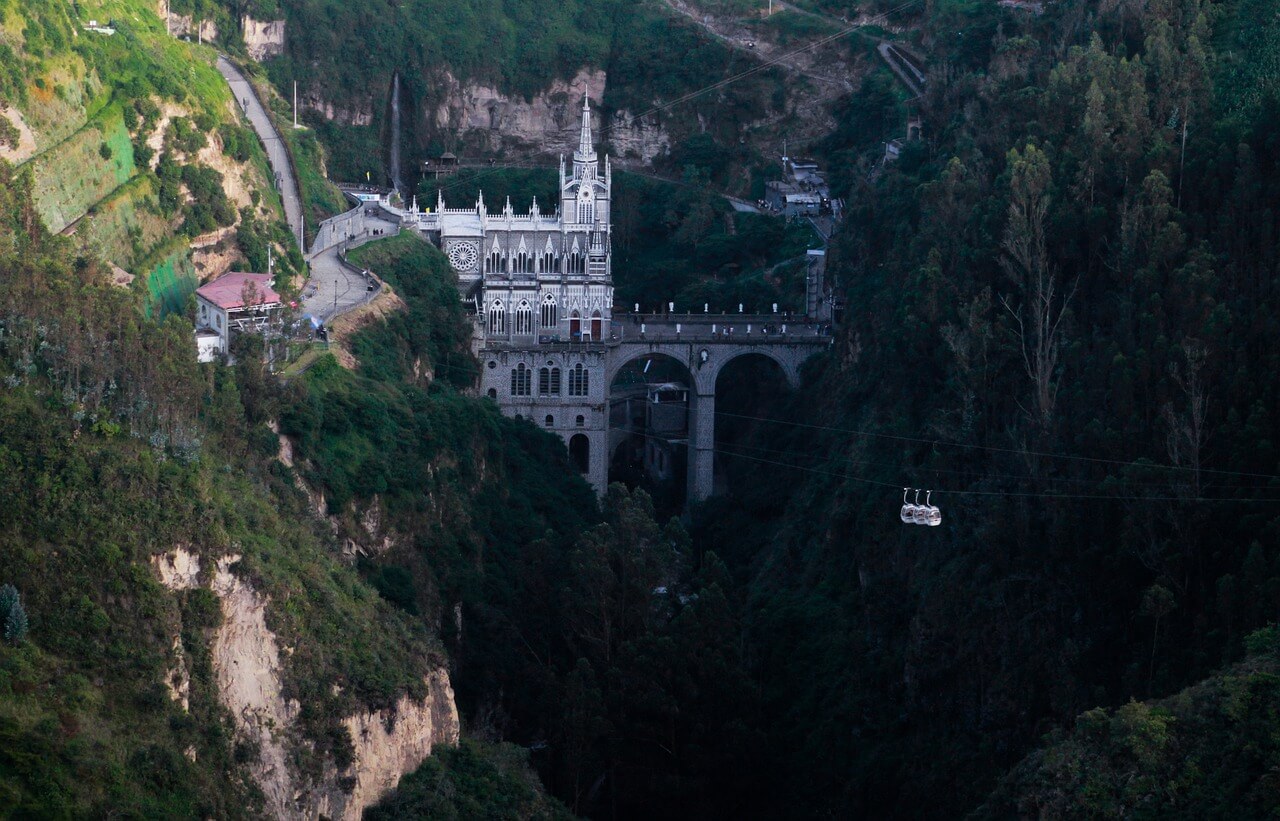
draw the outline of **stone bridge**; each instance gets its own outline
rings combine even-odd
[[[789,317],[783,314],[750,315],[746,314],[634,315],[614,314],[607,349],[605,385],[611,389],[616,378],[628,364],[658,356],[677,362],[689,375],[687,497],[691,501],[707,499],[713,492],[717,377],[728,364],[743,356],[758,355],[777,363],[789,386],[799,386],[800,369],[805,360],[831,345],[830,325],[798,317]],[[612,454],[615,443],[612,436],[605,453]]]

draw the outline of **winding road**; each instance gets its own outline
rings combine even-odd
[[[217,60],[217,68],[228,84],[237,103],[241,108],[265,147],[271,168],[276,178],[276,184],[282,198],[287,222],[294,236],[298,238],[299,249],[305,253],[303,237],[303,214],[299,190],[288,155],[287,148],[255,91],[240,69],[220,54]]]
[[[381,234],[395,234],[399,225],[372,217],[366,217],[357,209],[326,222],[319,231],[311,254],[307,255],[300,193],[286,147],[269,114],[252,86],[239,68],[223,56],[218,57],[217,66],[250,124],[264,145],[283,203],[287,222],[309,264],[310,277],[303,287],[303,310],[327,324],[335,317],[367,302],[370,295],[368,288],[369,280],[360,272],[342,262],[339,252]]]
[[[304,287],[302,298],[304,312],[313,316],[327,325],[334,318],[366,303],[373,294],[369,289],[370,280],[360,271],[340,259],[338,251],[355,247],[374,239],[397,234],[400,227],[398,223],[361,213],[354,215],[356,219],[344,220],[340,217],[325,222],[336,226],[330,231],[340,231],[340,234],[330,234],[331,244],[324,248],[315,250],[309,258],[311,278]]]

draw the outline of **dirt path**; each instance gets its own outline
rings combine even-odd
[[[784,46],[762,38],[761,34],[735,20],[714,17],[690,6],[682,0],[664,0],[665,4],[673,11],[690,20],[716,39],[733,48],[774,64],[819,83],[836,87],[838,93],[825,96],[835,97],[840,92],[849,93],[855,89],[849,66],[835,47],[840,41],[808,51],[797,51],[798,46]],[[820,19],[836,26],[848,26],[837,21],[777,3],[777,7]],[[818,65],[826,67],[825,71],[816,70]]]

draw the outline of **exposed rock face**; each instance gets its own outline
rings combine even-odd
[[[201,568],[200,557],[182,546],[172,552],[152,557],[151,562],[156,569],[164,586],[172,590],[182,590],[193,589],[201,586],[199,578]]]
[[[256,61],[260,62],[283,53],[285,40],[285,20],[261,21],[246,16],[242,18],[243,39],[250,57]]]
[[[661,125],[653,122],[647,122],[644,118],[636,119],[628,112],[623,110],[614,112],[604,133],[609,149],[616,157],[625,159],[630,158],[638,159],[644,165],[652,164],[655,159],[668,153],[670,149],[670,136]]]
[[[218,560],[213,589],[220,599],[223,623],[215,635],[212,650],[213,665],[220,699],[233,715],[238,735],[257,744],[259,758],[251,767],[252,776],[264,793],[269,813],[276,818],[296,817],[294,778],[289,769],[285,735],[299,713],[299,703],[283,697],[279,646],[275,635],[267,628],[265,617],[267,600],[231,572],[231,566],[241,557],[232,555]]]
[[[575,149],[583,92],[598,102],[603,97],[606,80],[605,71],[582,69],[568,82],[556,81],[547,89],[529,100],[504,94],[495,88],[477,83],[461,84],[451,73],[445,72],[438,95],[445,100],[434,111],[435,126],[448,131],[486,133],[490,149],[504,148],[506,142],[514,142],[516,147],[533,146],[555,153],[570,153]]]
[[[299,104],[304,108],[318,112],[328,120],[345,125],[358,126],[369,126],[373,120],[372,101],[366,100],[356,104],[355,108],[340,108],[333,103],[315,94],[308,94],[300,99]]]
[[[168,20],[169,32],[176,37],[187,36],[207,42],[211,42],[217,39],[219,31],[215,23],[209,20],[194,21],[192,15],[185,15],[169,13]]]
[[[289,765],[289,743],[300,708],[297,701],[283,697],[280,642],[266,624],[267,599],[231,571],[240,556],[230,555],[218,559],[211,586],[219,598],[223,621],[213,640],[212,659],[220,699],[234,717],[237,737],[255,743],[259,756],[249,770],[266,798],[267,815],[279,819],[312,819],[321,816],[359,821],[365,809],[395,787],[401,777],[421,764],[436,744],[456,744],[459,733],[459,720],[449,677],[445,669],[436,669],[426,677],[427,696],[419,701],[403,695],[392,709],[357,713],[344,720],[354,746],[353,764],[344,772],[330,766],[322,784],[305,784]],[[198,588],[201,568],[200,556],[181,548],[152,560],[163,584],[174,590]],[[179,646],[179,666],[166,682],[179,698],[187,696],[181,679],[173,674],[186,672]],[[338,786],[342,780],[352,785],[349,793]]]
[[[437,744],[456,744],[459,736],[459,721],[450,680],[446,671],[439,669],[427,676],[428,696],[420,703],[404,695],[392,709],[350,716],[344,722],[351,736],[356,751],[352,769],[356,782],[349,796],[333,791],[317,804],[319,814],[350,821],[359,821],[365,808],[375,803],[395,787],[403,775],[417,768]]]
[[[11,141],[0,138],[0,158],[15,164],[24,161],[35,153],[37,147],[34,134],[26,122],[21,112],[16,109],[0,104],[0,118],[6,119],[16,133],[16,138]]]
[[[495,88],[478,83],[463,84],[446,71],[439,85],[439,96],[445,99],[433,111],[434,128],[457,133],[465,139],[481,138],[490,150],[531,150],[553,154],[571,154],[577,147],[581,106],[584,92],[598,105],[605,93],[607,76],[603,70],[583,68],[569,81],[557,81],[544,91],[529,99],[504,94]],[[646,122],[633,123],[630,113],[623,111],[614,113],[606,130],[611,149],[617,154],[634,156],[647,163],[668,150],[670,138],[660,126]]]

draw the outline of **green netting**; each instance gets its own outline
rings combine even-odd
[[[147,274],[146,286],[148,291],[145,309],[148,318],[161,318],[175,312],[181,312],[189,295],[193,294],[198,284],[198,277],[186,251],[171,254],[159,265]]]

